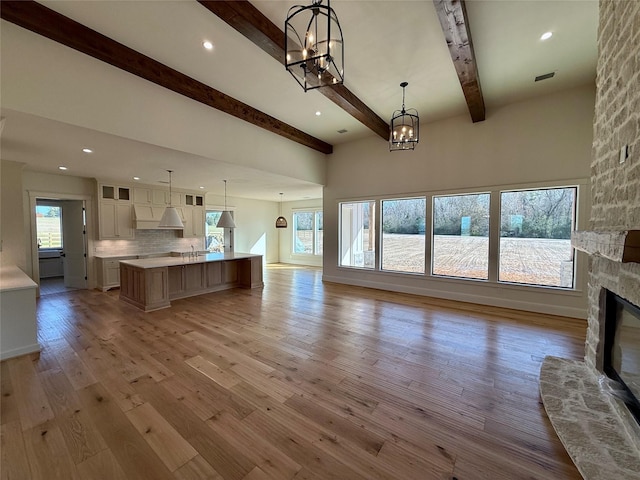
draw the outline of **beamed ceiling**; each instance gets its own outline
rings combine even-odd
[[[60,163],[69,167],[68,174],[130,182],[134,175],[151,184],[164,179],[165,169],[174,169],[174,184],[181,188],[203,188],[219,194],[225,177],[234,196],[277,201],[282,190],[289,200],[320,197],[324,174],[324,158],[336,145],[369,137],[377,138],[383,150],[387,148],[388,118],[402,103],[401,81],[408,81],[406,105],[419,111],[423,131],[431,121],[464,114],[470,122],[482,122],[501,105],[595,82],[597,1],[454,0],[404,1],[332,1],[345,35],[345,83],[304,93],[284,67],[284,21],[292,1],[174,1],[3,1],[0,7],[2,22],[2,116],[6,118],[2,134],[2,159],[24,162],[29,170],[57,173]],[[535,84],[534,76],[555,71],[553,79]],[[204,39],[215,44],[211,52],[201,47]],[[546,30],[555,33],[547,42],[539,39]],[[81,152],[85,146],[95,150],[90,156]]]

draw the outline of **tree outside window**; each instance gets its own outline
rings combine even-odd
[[[501,192],[500,262],[499,267],[499,280],[505,282],[572,288],[574,281],[574,251],[570,243],[571,233],[574,228],[577,187],[569,187]]]
[[[490,193],[485,193],[444,196],[434,196],[433,201],[433,251],[432,274],[436,275],[480,279],[488,279],[489,215]]]
[[[222,213],[221,211],[207,211],[205,219],[205,249],[210,252],[220,253],[224,252],[224,229],[216,227],[218,221]]]
[[[382,200],[382,244],[381,248],[382,262],[382,270],[416,273],[425,273],[425,230],[426,198],[419,198]]]

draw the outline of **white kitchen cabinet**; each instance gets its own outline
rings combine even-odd
[[[111,288],[120,287],[120,276],[119,259],[110,259],[96,258],[98,288],[104,292]]]
[[[131,188],[127,186],[122,186],[103,184],[99,184],[99,198],[102,200],[119,200],[125,202],[131,202]]]
[[[152,205],[152,191],[150,188],[138,187],[134,187],[133,194],[133,203],[143,205]]]
[[[98,236],[100,240],[109,239],[134,239],[134,232],[132,218],[132,188],[128,186],[116,185],[104,183],[98,183]]]
[[[189,193],[185,193],[187,194],[184,194],[184,205],[191,206],[198,206],[203,207],[204,205],[204,196],[202,195],[198,195]]]
[[[171,203],[172,206],[178,206],[183,204],[183,194],[176,192],[171,192],[171,202],[169,202],[169,197],[170,199],[168,188],[167,190],[161,189],[153,189],[151,193],[152,203],[153,205],[162,206],[167,206]]]
[[[182,238],[204,238],[204,233],[205,211],[204,207],[183,207],[182,209],[185,221],[184,224],[184,228],[182,231]]]
[[[120,203],[116,201],[100,201],[99,206],[99,240],[110,239],[134,239],[134,232],[132,218],[132,207],[130,203]]]
[[[136,258],[136,256],[127,256],[106,258],[98,257],[95,258],[97,275],[97,288],[104,292],[112,288],[120,287],[120,267],[119,262],[122,260],[126,260]]]

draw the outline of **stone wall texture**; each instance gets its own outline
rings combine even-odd
[[[601,0],[598,36],[599,51],[597,73],[597,91],[594,124],[594,136],[591,169],[591,183],[592,202],[590,229],[596,231],[640,230],[640,0]],[[640,306],[640,263],[617,263],[597,255],[590,260],[588,329],[585,356],[586,364],[600,370],[602,363],[601,355],[603,332],[601,319],[602,287],[606,288],[635,304]],[[621,148],[628,144],[630,155],[623,164],[619,162]]]

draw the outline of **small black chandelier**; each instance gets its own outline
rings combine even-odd
[[[419,138],[419,119],[417,110],[413,109],[405,110],[405,92],[408,82],[402,82],[400,85],[403,91],[402,109],[395,111],[390,122],[390,128],[389,147],[390,151],[405,150],[414,150]]]
[[[280,193],[280,194],[279,215],[275,223],[276,228],[287,228],[287,222],[286,218],[282,216],[282,201],[283,193]]]
[[[342,31],[335,12],[330,6],[330,0],[326,0],[326,5],[322,4],[324,0],[313,0],[311,5],[306,6],[296,5],[290,8],[285,23],[285,64],[286,68],[303,88],[304,92],[324,86],[344,83],[344,51]]]

